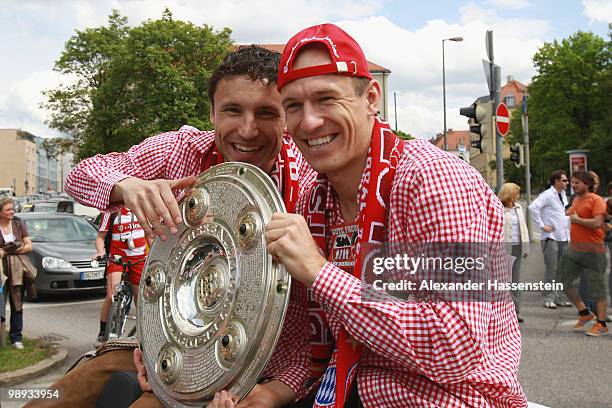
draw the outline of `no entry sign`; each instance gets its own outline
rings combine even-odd
[[[495,115],[496,117],[496,126],[498,131],[501,136],[506,136],[509,130],[510,124],[509,112],[507,107],[504,103],[500,103],[497,107]]]

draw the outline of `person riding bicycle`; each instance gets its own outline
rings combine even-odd
[[[107,277],[107,287],[106,296],[102,305],[100,315],[100,330],[97,337],[97,344],[105,340],[104,336],[110,308],[115,287],[121,280],[123,269],[122,265],[109,260],[116,256],[120,256],[123,262],[130,262],[128,273],[129,280],[132,285],[132,293],[135,300],[137,296],[137,290],[145,263],[143,262],[147,255],[147,250],[145,234],[136,217],[128,208],[122,207],[118,212],[104,212],[96,241],[96,254],[93,258],[108,256],[106,271]]]

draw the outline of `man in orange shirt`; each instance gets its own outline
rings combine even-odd
[[[560,264],[561,278],[568,297],[577,308],[579,313],[578,320],[574,328],[575,331],[584,331],[586,324],[597,317],[597,323],[585,333],[591,336],[600,336],[609,334],[606,325],[606,309],[607,305],[604,278],[606,267],[606,260],[603,229],[606,206],[602,198],[593,193],[594,179],[592,175],[585,171],[577,171],[572,176],[571,185],[577,196],[566,213],[570,218],[570,244]],[[588,286],[595,301],[597,316],[585,306],[576,288],[572,287],[573,281],[578,277],[588,280]]]

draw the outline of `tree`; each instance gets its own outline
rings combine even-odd
[[[405,140],[413,140],[414,138],[411,134],[398,129],[399,130],[394,131],[394,132],[398,138]]]
[[[98,88],[104,83],[110,63],[116,54],[129,30],[127,26],[127,18],[122,17],[114,9],[109,18],[108,26],[78,31],[67,42],[61,56],[55,63],[54,70],[64,75],[69,82],[68,84],[61,84],[55,89],[44,91],[47,101],[41,105],[50,110],[51,114],[47,124],[65,134],[74,142],[75,147],[81,145],[86,138],[90,129],[89,121],[92,115],[94,97]]]
[[[610,96],[612,92],[611,62],[612,63],[611,43],[592,33],[579,31],[564,40],[544,44],[532,58],[537,72],[529,89],[528,108],[530,133],[532,172],[536,180],[545,180],[552,171],[561,168],[568,170],[568,158],[565,151],[575,149],[590,149],[589,167],[600,174],[603,184],[612,172],[612,162],[608,157],[612,149],[612,111],[610,107]],[[513,117],[513,133],[520,135],[522,130],[517,119]],[[612,40],[612,28],[609,35]]]
[[[44,105],[53,112],[48,125],[70,135],[76,144],[79,159],[99,153],[124,150],[153,134],[176,129],[185,124],[204,129],[210,129],[207,83],[211,73],[220,63],[231,45],[229,28],[216,32],[207,25],[197,26],[192,23],[174,20],[170,11],[166,8],[160,20],[149,20],[136,27],[128,27],[126,18],[113,11],[106,26],[78,31],[68,42],[55,67],[61,73],[77,79],[71,83],[46,92],[49,101]]]

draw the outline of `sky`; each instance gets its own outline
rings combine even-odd
[[[54,61],[58,59],[66,42],[77,30],[104,25],[113,8],[129,19],[130,25],[139,25],[143,20],[160,18],[165,7],[171,10],[175,18],[220,29],[230,27],[235,43],[283,43],[300,29],[323,22],[334,22],[350,33],[361,45],[368,59],[392,71],[389,78],[389,122],[394,126],[393,93],[397,95],[397,127],[418,137],[430,138],[443,131],[442,39],[459,36],[465,39],[461,42],[445,42],[446,104],[448,129],[467,129],[466,118],[459,115],[459,108],[470,105],[476,98],[488,93],[481,60],[486,58],[485,37],[486,30],[494,30],[494,60],[502,68],[502,87],[509,75],[527,85],[535,73],[531,57],[544,43],[565,38],[579,30],[592,32],[608,40],[608,22],[612,22],[612,0],[480,0],[466,1],[434,0],[423,2],[400,0],[298,0],[273,1],[253,0],[74,0],[0,0],[0,128],[20,128],[42,137],[61,136],[44,124],[50,114],[38,106],[44,99],[41,91],[53,88],[66,79],[53,71]]]

